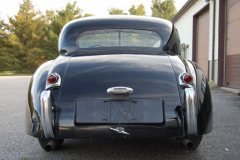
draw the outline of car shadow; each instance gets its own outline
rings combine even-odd
[[[55,153],[60,152],[63,154],[67,154],[69,158],[81,158],[83,159],[87,157],[87,159],[114,159],[112,158],[119,159],[150,159],[148,158],[155,159],[170,159],[185,158],[189,158],[195,155],[199,150],[193,151],[188,151],[182,147],[177,144],[175,138],[156,138],[154,139],[78,139],[72,140],[70,139],[65,141],[62,146],[61,150],[54,151]]]

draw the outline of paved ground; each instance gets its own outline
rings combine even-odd
[[[197,150],[189,152],[177,146],[174,139],[162,139],[150,140],[132,139],[128,140],[124,139],[113,139],[71,140],[66,140],[63,145],[62,149],[58,151],[46,152],[41,149],[38,143],[37,139],[26,135],[24,129],[24,115],[27,91],[30,78],[26,76],[20,77],[0,77],[0,159],[65,159],[146,159],[240,159],[240,97],[234,96],[228,93],[225,93],[218,90],[212,90],[214,109],[214,130],[203,138],[202,142]]]

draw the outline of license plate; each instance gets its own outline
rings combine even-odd
[[[139,99],[123,100],[119,100],[93,99],[82,99],[77,102],[76,111],[76,122],[79,123],[161,123],[164,121],[162,101],[161,99]]]

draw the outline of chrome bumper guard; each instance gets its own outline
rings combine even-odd
[[[198,110],[196,102],[196,96],[197,98],[196,92],[197,94],[196,88],[197,90],[196,83],[196,73],[194,67],[191,63],[187,61],[188,67],[189,65],[190,72],[192,76],[193,80],[191,81],[193,81],[192,85],[187,86],[185,89],[185,100],[186,118],[186,122],[187,130],[186,134],[190,136],[193,135],[197,135],[198,131],[197,124]]]
[[[189,87],[191,88],[185,88],[185,101],[186,105],[185,103],[186,111],[186,121],[187,123],[186,122],[187,128],[187,135],[196,135],[197,133],[197,109],[195,99],[195,91],[193,87]]]
[[[46,138],[54,138],[54,135],[52,122],[51,118],[53,113],[52,114],[52,110],[51,107],[52,109],[51,92],[49,91],[43,91],[41,94],[41,124],[44,134]]]

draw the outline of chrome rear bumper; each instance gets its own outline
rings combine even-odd
[[[196,101],[197,95],[197,85],[196,87],[197,81],[196,73],[193,65],[189,62],[186,63],[188,64],[193,80],[193,84],[185,88],[185,99],[186,105],[185,103],[186,115],[186,121],[187,129],[186,134],[190,136],[199,134],[198,133],[198,128],[197,124],[198,110]]]
[[[196,105],[195,92],[194,88],[190,87],[191,88],[185,88],[185,94],[186,98],[185,100],[186,104],[185,108],[186,106],[186,117],[187,133],[185,134],[190,135],[197,135],[197,109]]]
[[[51,92],[49,91],[43,91],[41,94],[41,124],[44,134],[46,138],[52,138],[56,137],[54,136],[52,120],[52,113],[53,115],[52,109]]]

